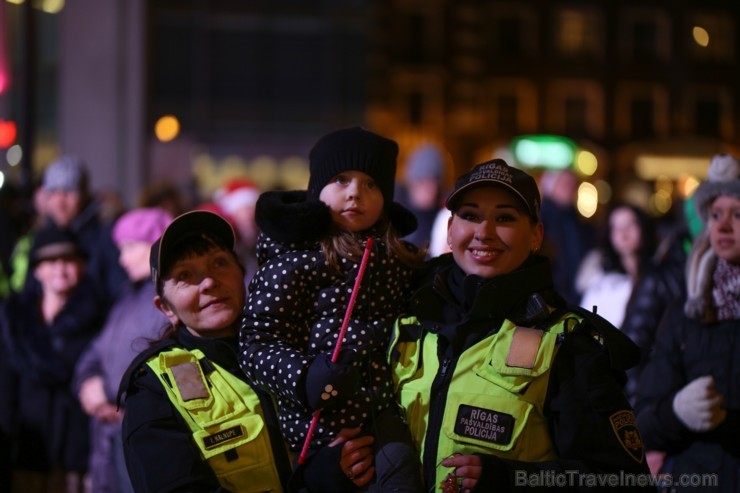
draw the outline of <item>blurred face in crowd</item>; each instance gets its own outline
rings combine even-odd
[[[733,264],[740,265],[740,199],[732,196],[723,195],[716,198],[712,204],[709,211],[709,223],[708,223],[710,243],[717,256]]]
[[[540,248],[543,238],[543,227],[541,223],[533,223],[520,198],[506,189],[494,186],[481,186],[466,192],[458,201],[458,205],[448,223],[448,241],[455,261],[466,274],[471,274],[486,278],[491,278],[514,271],[526,260],[532,251]]]
[[[407,187],[407,191],[410,201],[417,209],[424,210],[437,210],[439,206],[439,201],[440,185],[436,178],[430,177],[426,177],[416,180],[410,181]]]
[[[237,229],[239,240],[244,244],[250,247],[256,246],[256,244],[259,232],[255,219],[255,204],[249,204],[238,208],[234,211],[231,214]]]
[[[45,191],[45,211],[55,224],[61,228],[66,228],[79,213],[82,205],[82,198],[79,192],[60,189]]]
[[[84,260],[76,255],[66,255],[39,261],[34,270],[34,275],[41,285],[44,295],[51,294],[59,296],[65,296],[71,293],[78,285],[84,273]]]
[[[149,255],[151,246],[149,243],[141,241],[123,241],[118,246],[120,251],[119,262],[126,272],[129,278],[132,282],[136,282],[146,279],[150,276]]]
[[[194,335],[202,337],[223,337],[236,335],[240,322],[240,317],[245,301],[244,272],[236,260],[233,252],[214,246],[204,253],[196,255],[188,255],[176,261],[162,279],[162,296],[155,296],[155,303],[174,326],[181,323]]]
[[[637,218],[631,209],[622,207],[614,210],[609,218],[609,228],[610,240],[615,251],[621,256],[627,256],[635,254],[639,249],[641,242],[641,235],[640,226]]]
[[[319,199],[330,207],[333,221],[341,228],[353,232],[363,231],[372,227],[380,219],[383,209],[384,199],[380,189],[373,178],[363,172],[355,171],[347,171],[335,176],[324,186],[319,195]]]

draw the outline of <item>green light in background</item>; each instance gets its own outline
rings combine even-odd
[[[515,138],[512,143],[512,151],[517,163],[524,167],[532,168],[539,167],[550,169],[568,169],[573,163],[577,147],[572,140],[565,137],[552,135],[528,135]]]

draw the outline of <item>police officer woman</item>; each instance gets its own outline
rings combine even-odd
[[[162,337],[134,360],[122,380],[120,394],[126,392],[126,409],[123,421],[124,456],[133,487],[138,492],[266,492],[288,492],[290,463],[271,400],[248,385],[237,361],[237,335],[245,299],[244,272],[234,253],[235,236],[230,224],[218,215],[207,211],[193,211],[177,217],[152,247],[150,258],[152,277],[157,293],[153,301],[170,322]],[[350,462],[367,463],[369,445],[365,437],[339,447],[330,447],[334,461],[328,464],[340,473]],[[346,430],[338,442],[353,436],[353,430]]]
[[[498,159],[478,165],[458,180],[445,205],[452,212],[446,236],[452,252],[434,260],[429,278],[412,297],[411,316],[397,320],[391,354],[398,398],[421,456],[426,488],[438,491],[506,491],[557,488],[563,491],[581,491],[613,486],[634,492],[650,480],[633,412],[623,394],[624,370],[635,363],[639,355],[636,346],[606,321],[587,311],[567,306],[553,288],[548,260],[538,254],[545,230],[539,219],[540,194],[534,178]]]

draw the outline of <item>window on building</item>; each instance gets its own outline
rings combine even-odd
[[[555,36],[555,42],[559,53],[568,56],[580,56],[592,54],[600,54],[603,49],[603,26],[600,14],[596,11],[577,9],[564,9],[558,13],[556,21]]]
[[[536,34],[537,30],[536,14],[526,7],[515,4],[496,4],[496,8],[492,13],[492,17],[489,24],[490,28],[486,30],[489,37],[489,52],[497,56],[514,57],[527,55],[533,52],[537,44]]]
[[[630,129],[631,137],[637,139],[653,137],[655,135],[654,118],[654,104],[652,100],[648,98],[637,97],[633,99],[630,105]]]
[[[716,100],[702,99],[697,102],[695,110],[695,124],[696,134],[703,136],[717,137],[721,135],[720,129],[721,113],[720,103]]]
[[[416,12],[412,12],[404,14],[403,30],[402,57],[402,62],[409,63],[421,63],[425,62],[427,57],[425,48],[426,34],[426,17],[420,13]]]
[[[577,136],[582,136],[587,134],[587,120],[588,102],[583,98],[571,98],[566,98],[565,105],[565,131],[566,135]]]
[[[518,131],[518,124],[517,120],[518,112],[518,102],[516,96],[512,95],[501,95],[497,101],[497,127],[500,134],[516,134]]]
[[[623,15],[623,21],[619,25],[622,30],[618,34],[618,42],[622,56],[628,60],[643,62],[664,62],[669,59],[671,46],[671,24],[667,14],[656,9],[644,8],[626,9]]]
[[[599,82],[587,79],[561,79],[552,81],[547,90],[547,127],[550,131],[566,135],[577,136],[585,136],[599,138],[603,136],[604,128],[604,100],[602,87]]]
[[[423,95],[419,92],[412,92],[407,95],[408,112],[409,124],[418,125],[423,123],[424,113],[423,111],[424,101]]]

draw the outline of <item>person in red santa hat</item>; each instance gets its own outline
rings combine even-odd
[[[236,250],[240,260],[246,269],[245,282],[248,284],[257,267],[256,247],[259,230],[255,221],[255,205],[261,191],[255,183],[245,178],[237,178],[228,181],[214,193],[213,200],[219,211],[233,226],[237,234],[237,243]]]

